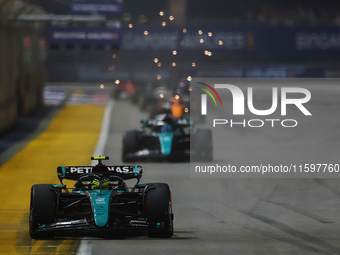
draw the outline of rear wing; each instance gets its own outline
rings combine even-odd
[[[141,122],[142,126],[147,127],[153,127],[161,125],[164,125],[165,122],[163,120],[153,119],[151,120],[141,120]],[[189,126],[193,124],[193,123],[192,119],[184,118],[179,118],[181,119],[176,119],[174,120],[174,124],[176,124],[180,126]]]
[[[193,120],[188,118],[182,118],[177,120],[178,125],[187,126],[189,126],[193,124]]]
[[[119,177],[125,180],[137,178],[139,181],[142,176],[143,170],[142,166],[138,165],[124,165],[122,166],[107,166],[109,172],[105,172],[102,174],[107,175],[114,175]],[[93,166],[60,166],[57,168],[57,172],[59,180],[61,181],[64,179],[73,180],[77,180],[80,175],[92,173],[92,170]]]

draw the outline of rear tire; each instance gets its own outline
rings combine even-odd
[[[157,231],[151,231],[153,230],[148,231],[148,236],[151,238],[169,238],[173,236],[173,217],[172,210],[171,197],[170,190],[168,185],[164,183],[153,183],[155,184],[150,184],[146,194],[146,198],[147,218],[150,224],[159,224],[165,228]]]
[[[53,185],[49,184],[38,184],[32,186],[31,191],[30,213],[29,224],[29,234],[31,238],[48,238],[53,237],[53,232],[44,232],[40,233],[36,231],[39,225],[46,224],[50,224],[55,222],[56,206],[56,196]]]
[[[212,135],[212,131],[208,129],[198,129],[196,133],[195,140],[195,149],[198,161],[209,162],[213,161],[213,146]]]
[[[133,153],[137,151],[138,149],[138,131],[134,130],[130,131],[126,131],[125,135],[124,136],[123,138],[122,161],[125,162],[133,161],[128,159],[130,158],[128,157],[129,153]]]

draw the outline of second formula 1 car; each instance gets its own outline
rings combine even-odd
[[[134,130],[127,131],[123,137],[122,146],[122,158],[123,162],[148,161],[189,161],[191,157],[197,158],[201,161],[211,161],[213,156],[213,149],[212,134],[211,130],[205,129],[195,129],[189,119],[176,119],[168,114],[161,114],[156,116],[156,118],[151,120],[141,120],[142,128]],[[193,145],[194,149],[190,147]]]

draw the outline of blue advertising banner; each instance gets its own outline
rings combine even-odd
[[[122,15],[124,12],[124,3],[122,2],[72,2],[71,5],[71,14],[80,14],[78,15],[90,14],[109,15]]]
[[[72,44],[78,44],[101,45],[105,45],[120,46],[122,39],[122,33],[121,29],[113,28],[97,28],[91,27],[93,28],[87,27],[83,28],[77,27],[78,28],[66,27],[50,27],[49,45]]]

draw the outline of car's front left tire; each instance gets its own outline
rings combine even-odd
[[[146,199],[145,203],[146,203],[147,212],[146,212],[149,223],[159,225],[159,229],[152,230],[152,229],[148,231],[148,236],[151,238],[169,238],[173,236],[173,215],[172,210],[171,195],[170,190],[168,185],[164,183],[154,183],[149,185],[148,189],[146,192]]]
[[[208,129],[198,129],[195,135],[195,146],[196,156],[198,161],[209,162],[213,161],[213,146],[212,131]]]

